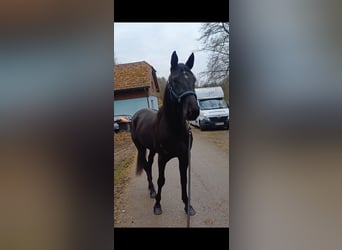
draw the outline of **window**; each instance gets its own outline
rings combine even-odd
[[[221,98],[217,98],[215,99],[211,99],[199,100],[199,104],[201,109],[203,110],[216,109],[227,108],[227,105],[225,101]]]

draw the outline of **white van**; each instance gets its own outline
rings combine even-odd
[[[197,97],[198,102],[200,109],[200,113],[196,120],[189,122],[193,125],[198,127],[202,130],[211,129],[222,128],[229,129],[229,108],[224,98],[224,93],[221,86],[216,87],[196,88],[195,90]]]

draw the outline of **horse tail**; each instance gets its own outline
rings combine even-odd
[[[146,157],[146,148],[141,148],[139,149],[138,150],[137,162],[136,171],[136,175],[141,175],[142,172],[144,168],[147,164]]]

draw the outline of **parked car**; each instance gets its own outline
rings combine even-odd
[[[120,130],[119,124],[116,122],[114,122],[113,127],[115,133],[118,133]]]
[[[121,131],[130,131],[130,127],[131,121],[132,116],[130,115],[114,115],[114,132],[117,133]]]

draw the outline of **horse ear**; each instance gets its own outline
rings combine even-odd
[[[172,54],[171,59],[171,69],[174,69],[178,64],[178,57],[176,53],[176,52],[175,50]]]
[[[194,54],[192,53],[189,57],[186,63],[184,64],[190,69],[192,69],[194,62]]]

